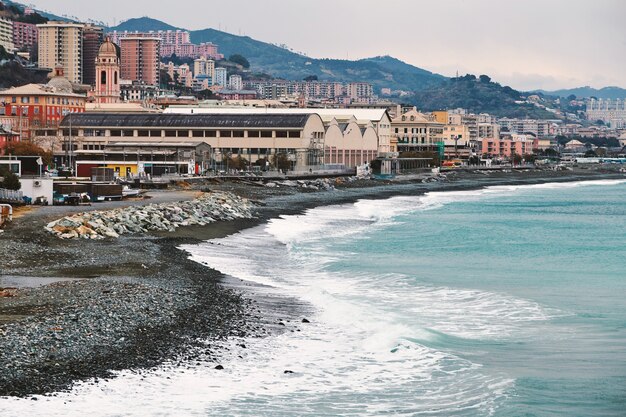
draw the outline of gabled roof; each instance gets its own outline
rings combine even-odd
[[[34,96],[37,95],[60,96],[69,97],[86,98],[86,96],[69,92],[63,91],[52,85],[31,84],[27,84],[22,86],[10,88],[6,90],[0,91],[0,96],[8,96],[12,95],[16,96],[23,95],[30,95]]]
[[[305,114],[188,114],[184,115],[178,114],[141,114],[119,113],[75,113],[65,117],[59,126],[67,127],[71,124],[77,127],[117,127],[121,128],[129,127],[196,128],[303,128],[313,115]]]

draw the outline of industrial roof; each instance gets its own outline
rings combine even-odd
[[[79,127],[87,127],[148,128],[152,127],[171,128],[303,128],[313,115],[309,114],[140,114],[118,113],[75,113],[65,117],[59,126],[66,127],[72,126]]]

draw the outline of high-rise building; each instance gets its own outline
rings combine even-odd
[[[149,85],[159,86],[159,50],[160,38],[129,37],[120,38],[121,58],[121,78],[125,80],[138,81],[142,81]]]
[[[25,48],[29,49],[38,43],[38,30],[35,24],[26,23],[22,22],[14,21],[13,24],[13,40],[15,49],[18,50]]]
[[[194,64],[193,73],[195,77],[202,76],[208,76],[214,79],[215,77],[215,65],[214,61],[207,58],[203,56],[204,57],[194,60]]]
[[[12,53],[15,49],[13,38],[13,21],[4,18],[0,18],[0,46],[4,47],[5,51]]]
[[[120,65],[116,47],[108,38],[100,47],[95,63],[95,74],[96,74],[94,95],[97,103],[116,103],[120,101]]]
[[[82,61],[83,41],[82,37],[84,25],[82,24],[52,21],[45,24],[36,25],[39,31],[39,44],[38,48],[39,62],[39,67],[53,70],[58,64],[62,67],[65,75],[70,82],[77,83],[82,83]]]
[[[226,68],[219,67],[215,69],[215,71],[214,84],[217,85],[225,87],[227,84],[227,72]]]
[[[92,86],[96,84],[96,59],[98,55],[100,47],[104,41],[103,28],[91,25],[87,25],[83,30],[83,83],[88,84]]]

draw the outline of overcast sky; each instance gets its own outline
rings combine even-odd
[[[489,74],[495,81],[523,90],[568,88],[589,85],[597,88],[614,85],[626,88],[626,0],[451,0],[445,1],[393,0],[184,0],[179,2],[155,0],[28,0],[38,8],[58,14],[103,21],[111,25],[133,17],[149,16],[177,26],[192,30],[210,27],[249,36],[262,41],[283,44],[316,58],[344,58],[355,59],[379,55],[391,55],[416,66],[448,76],[458,73]]]

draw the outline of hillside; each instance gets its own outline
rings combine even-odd
[[[562,97],[568,97],[573,95],[580,99],[585,98],[590,98],[592,97],[606,99],[622,99],[626,98],[626,89],[618,87],[605,87],[601,89],[597,89],[587,86],[570,89],[565,89],[553,91],[537,90],[537,92],[540,92],[546,95]]]
[[[364,59],[358,61],[309,58],[280,47],[245,36],[239,36],[213,29],[190,31],[192,43],[212,42],[219,45],[219,50],[227,57],[234,54],[241,54],[247,58],[256,72],[268,73],[277,78],[300,80],[308,76],[315,75],[321,80],[330,80],[343,82],[354,81],[370,81],[378,91],[381,87],[411,91],[424,89],[445,80],[445,77],[410,65],[391,57],[379,57]],[[176,30],[177,28],[157,20],[145,17],[130,19],[108,30],[147,31],[152,30]]]
[[[450,79],[438,86],[417,92],[412,101],[420,110],[427,111],[446,109],[462,108],[474,113],[489,113],[500,117],[550,119],[555,118],[554,114],[530,104],[519,104],[515,102],[525,100],[521,93],[507,86],[503,87],[499,84],[491,81],[487,76],[476,77],[472,75]]]
[[[178,28],[161,21],[147,17],[142,17],[140,18],[132,18],[125,21],[113,27],[107,28],[107,31],[141,31],[139,32],[147,31],[170,30],[181,30]]]

